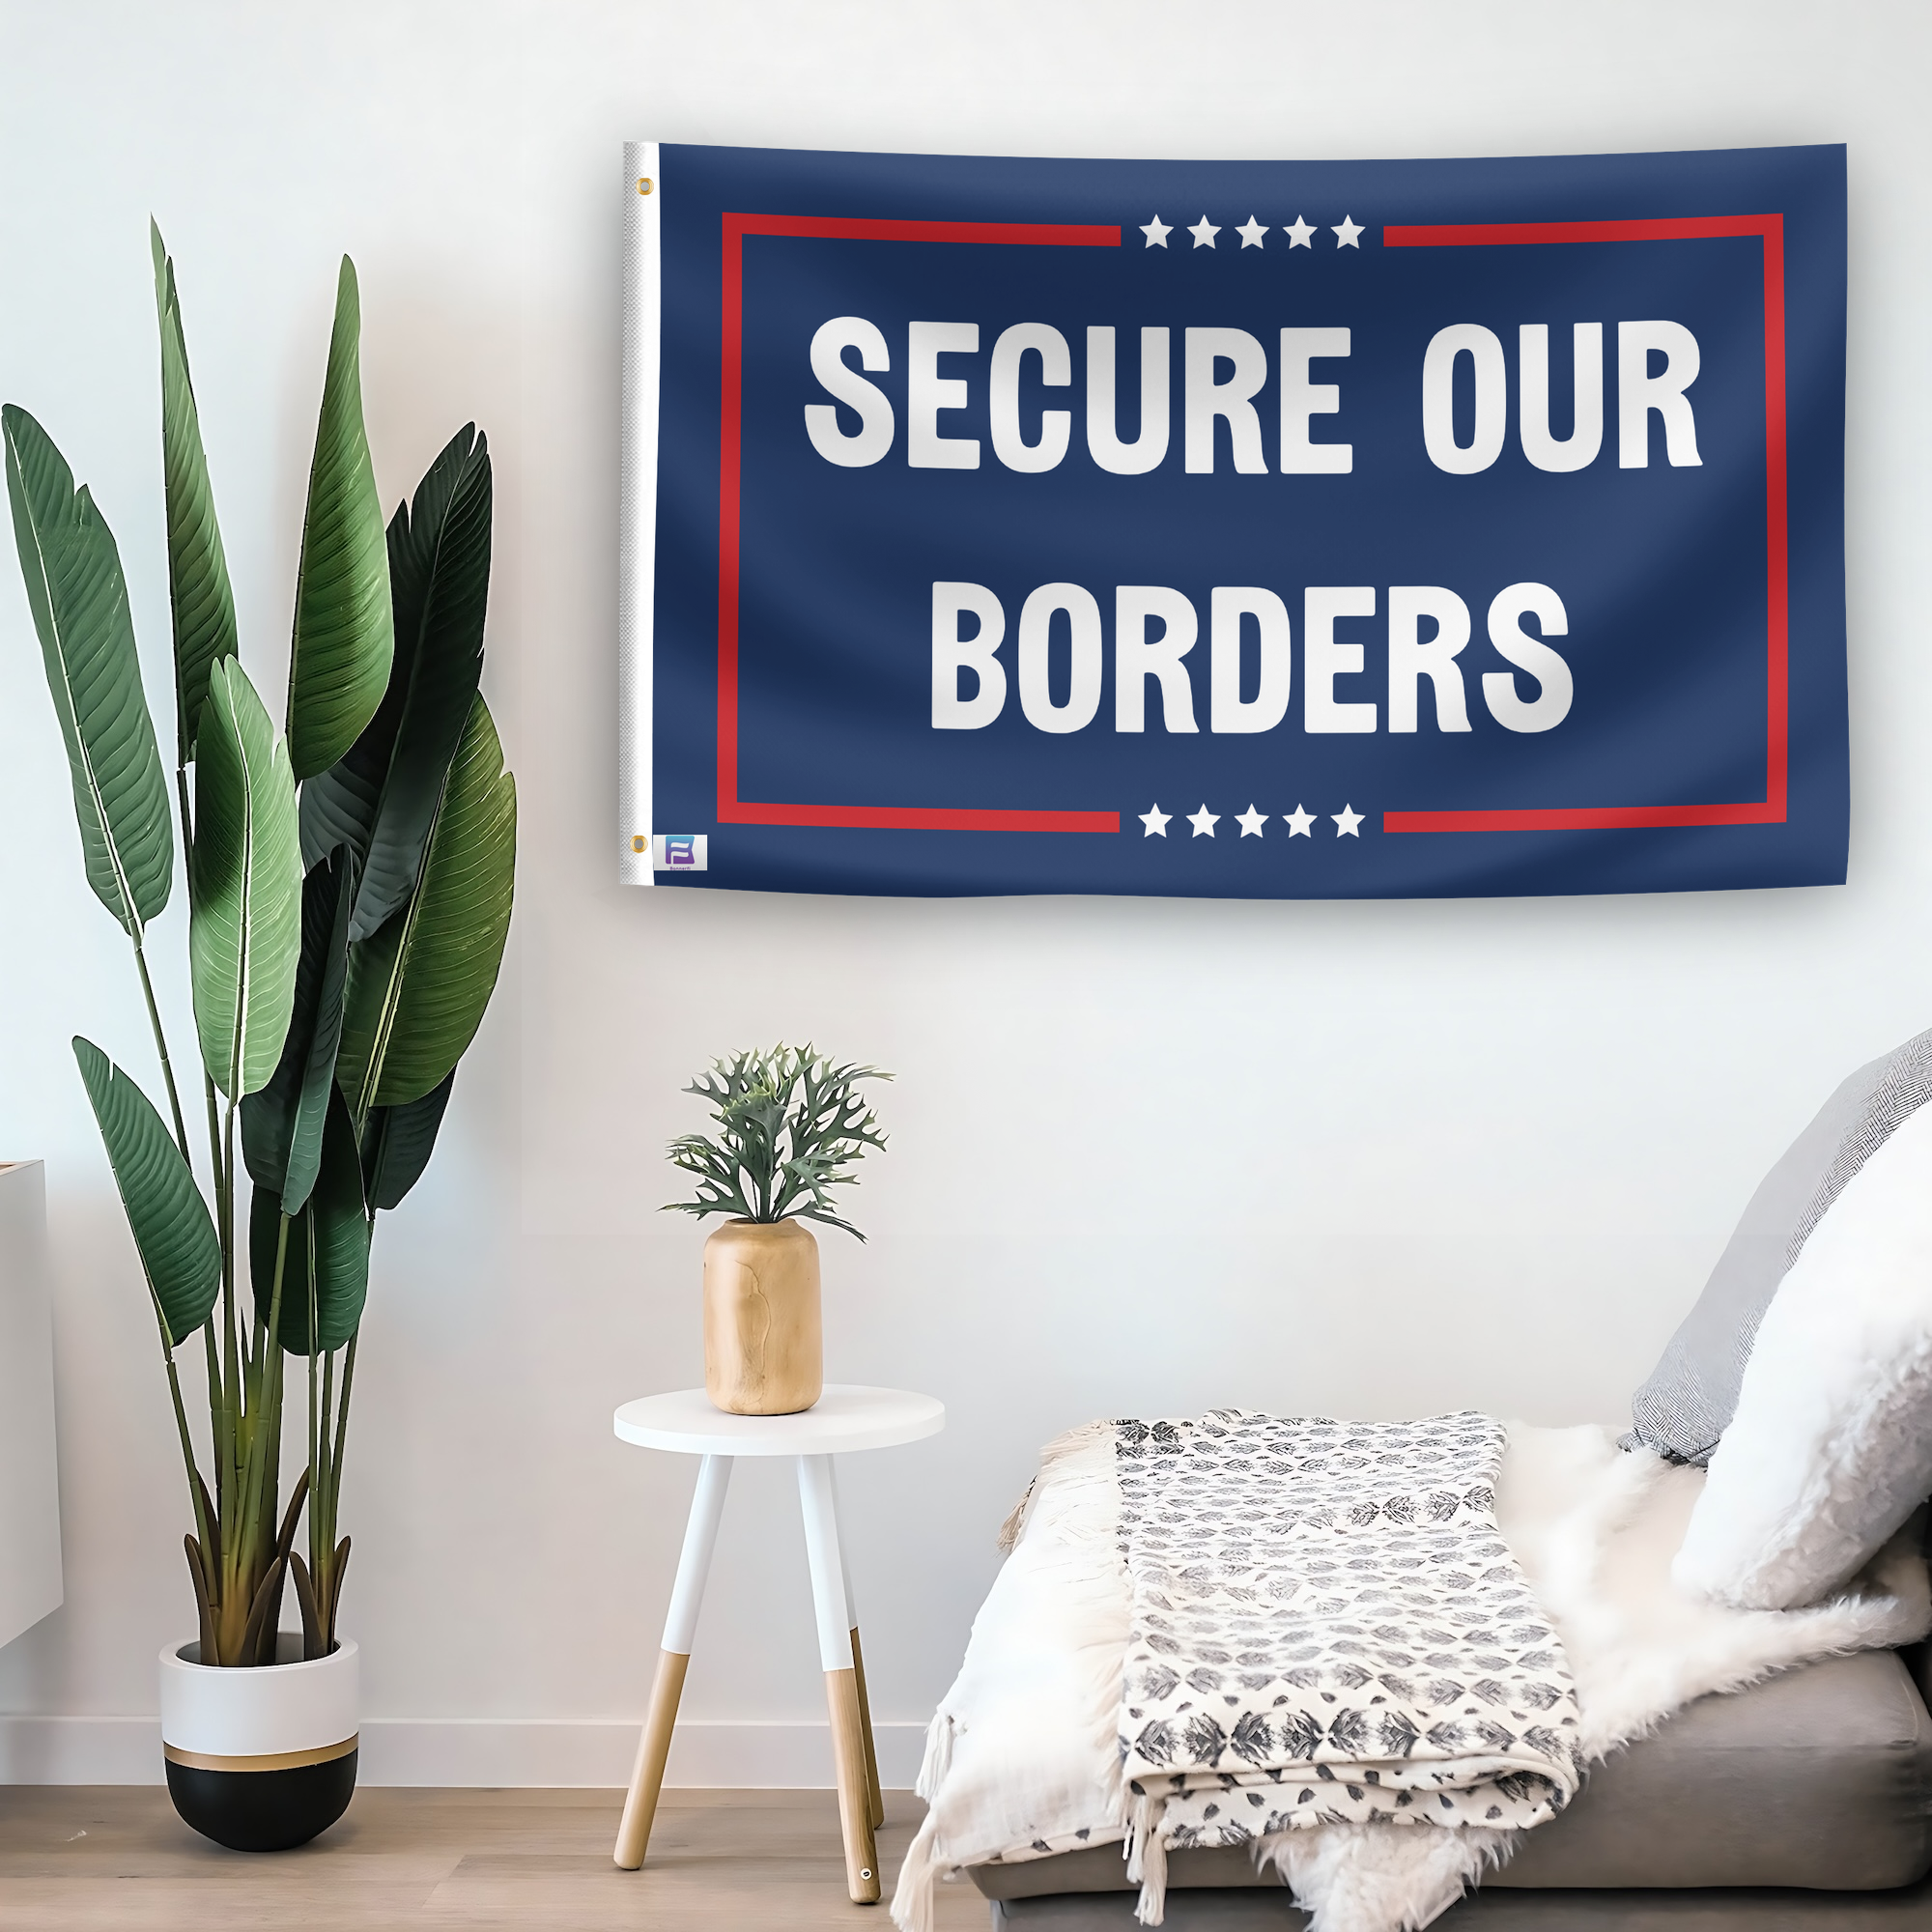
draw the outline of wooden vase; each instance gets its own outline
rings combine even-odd
[[[818,1400],[824,1386],[818,1246],[812,1235],[795,1219],[762,1224],[734,1218],[716,1229],[706,1241],[703,1258],[704,1340],[707,1394],[714,1405],[727,1413],[753,1415],[786,1414],[808,1409]]]

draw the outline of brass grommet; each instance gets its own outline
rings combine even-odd
[[[642,196],[648,196],[653,190],[653,183],[649,177],[639,177],[638,183],[638,193]]]
[[[648,842],[647,837],[641,835],[637,835],[632,838],[631,848],[634,853],[640,854],[646,850]]]

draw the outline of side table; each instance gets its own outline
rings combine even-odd
[[[933,1435],[944,1427],[944,1406],[929,1396],[882,1388],[829,1384],[812,1409],[783,1416],[738,1416],[717,1410],[701,1388],[640,1398],[615,1409],[613,1431],[625,1442],[703,1458],[683,1542],[649,1705],[613,1853],[617,1866],[636,1870],[643,1861],[660,1793],[696,1622],[733,1463],[739,1457],[791,1457],[796,1466],[821,1658],[826,1682],[849,1895],[857,1903],[874,1903],[882,1896],[874,1833],[884,1817],[856,1614],[838,1531],[834,1459],[837,1454],[899,1445]]]

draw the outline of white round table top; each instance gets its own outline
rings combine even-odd
[[[883,1388],[827,1383],[818,1402],[810,1410],[772,1416],[733,1415],[716,1408],[702,1387],[649,1396],[622,1404],[613,1414],[614,1435],[626,1442],[678,1453],[744,1457],[827,1455],[900,1445],[934,1435],[944,1428],[945,1409],[937,1399],[919,1393]]]

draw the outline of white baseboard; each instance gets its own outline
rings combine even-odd
[[[641,1720],[593,1719],[373,1719],[361,1724],[358,1780],[372,1786],[521,1787],[620,1787],[628,1781]],[[0,1784],[143,1784],[163,1782],[158,1719],[0,1716]],[[666,1784],[685,1788],[829,1788],[834,1783],[829,1727],[825,1722],[690,1721],[677,1726]],[[911,1788],[923,1754],[924,1726],[912,1721],[875,1724],[881,1781],[888,1788]]]

